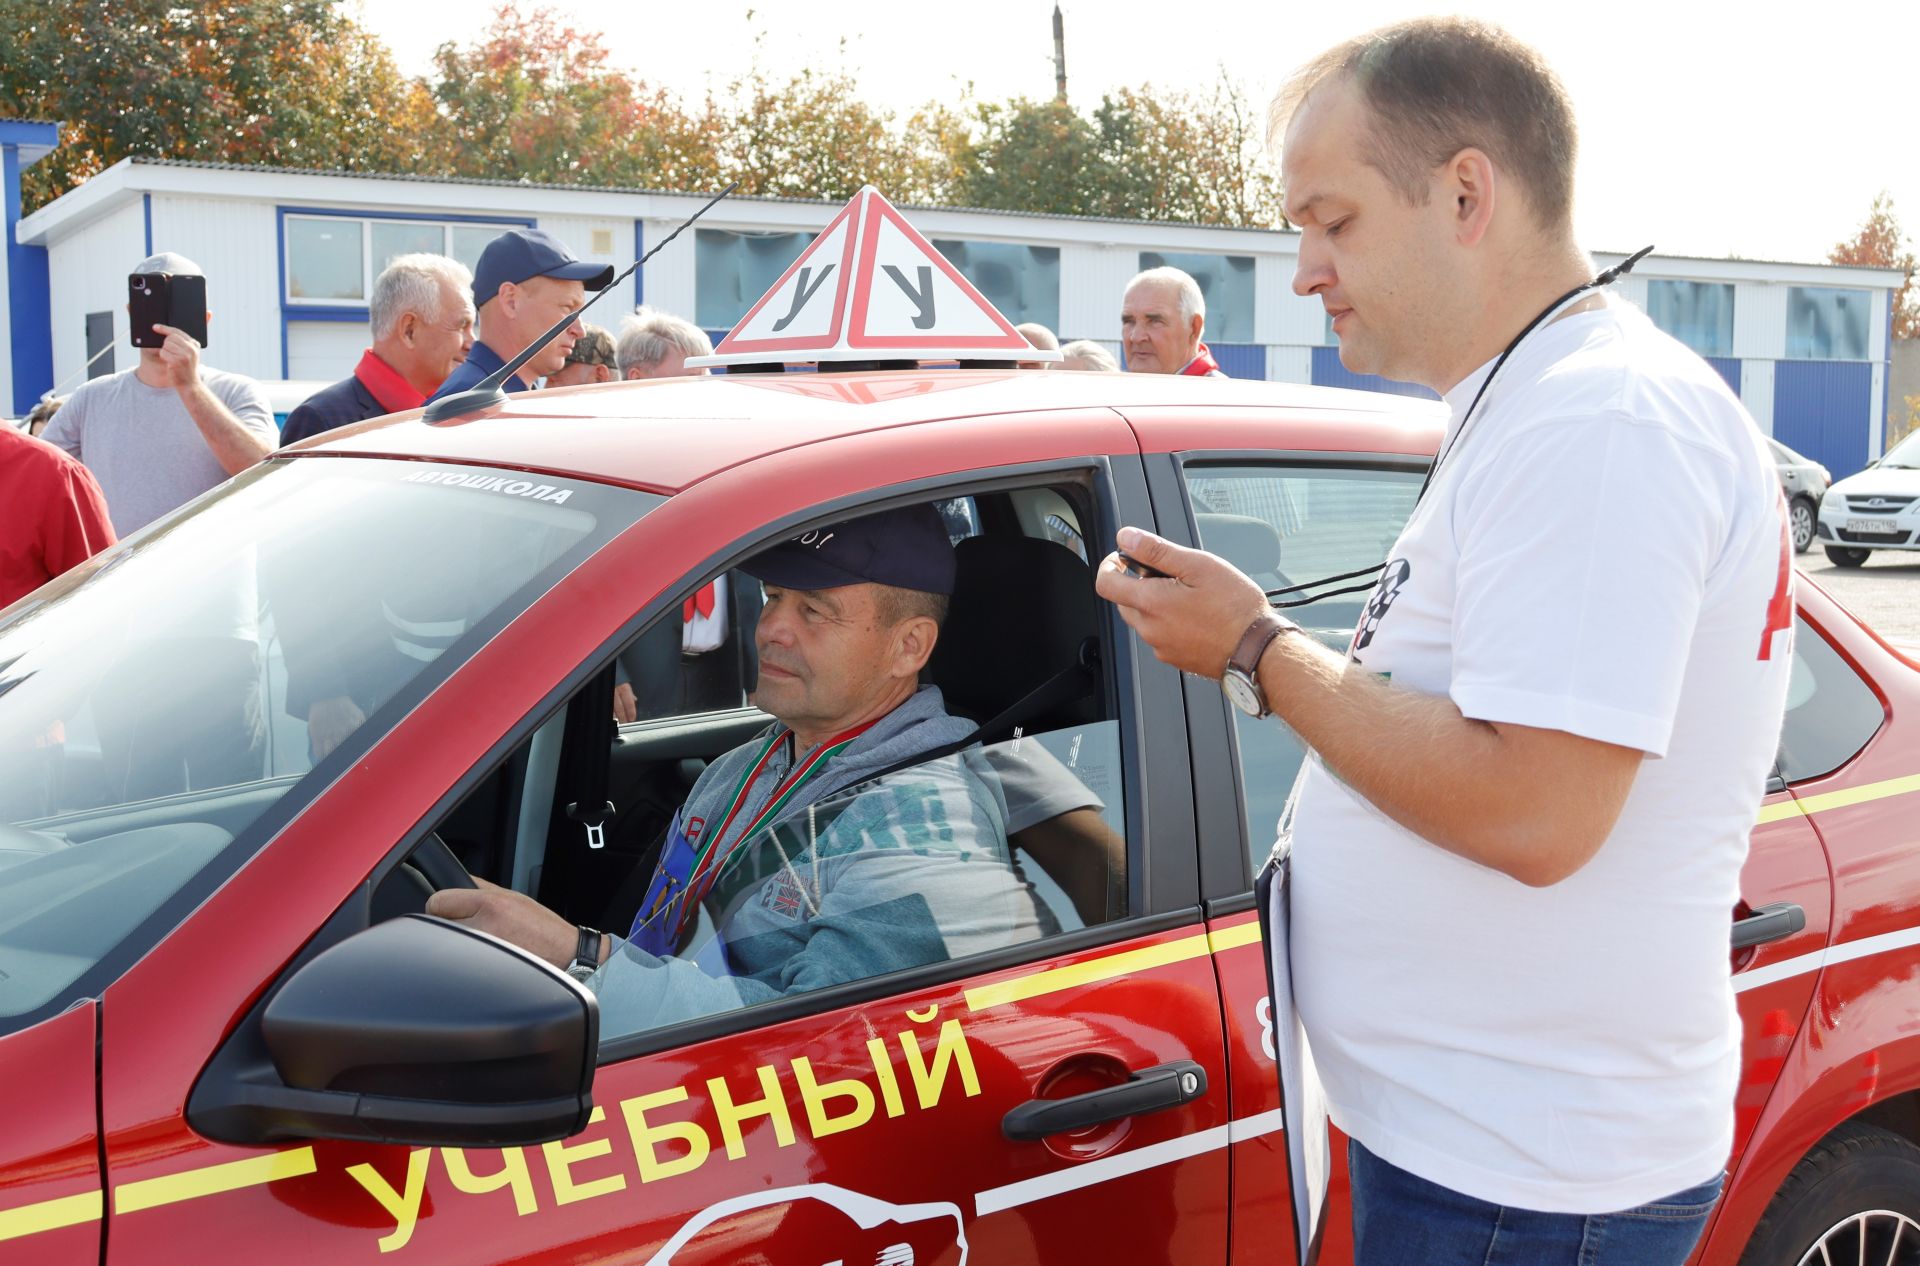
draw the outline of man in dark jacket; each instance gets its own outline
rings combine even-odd
[[[369,305],[373,342],[349,377],[315,394],[290,413],[280,440],[285,445],[357,421],[420,407],[454,369],[464,362],[473,345],[475,315],[469,296],[473,277],[464,266],[446,256],[413,253],[394,259],[376,279]]]
[[[431,396],[435,400],[470,390],[532,345],[563,318],[583,308],[587,292],[603,290],[613,279],[614,267],[578,260],[557,238],[535,229],[513,229],[495,238],[484,248],[474,270],[473,295],[477,309],[477,337],[469,357]],[[504,392],[527,391],[544,378],[559,372],[585,330],[577,318],[502,384]]]

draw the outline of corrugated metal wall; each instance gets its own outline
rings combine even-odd
[[[1208,348],[1223,372],[1232,378],[1265,379],[1267,364],[1266,348],[1259,344],[1218,344],[1208,343]]]
[[[282,378],[277,225],[275,207],[236,199],[208,199],[156,194],[152,198],[153,250],[180,252],[197,262],[207,275],[208,307],[213,311],[205,362],[213,367],[262,379]],[[258,319],[262,313],[271,314],[273,319]]]
[[[82,370],[86,360],[85,316],[90,312],[111,311],[115,331],[113,359],[116,370],[133,367],[138,351],[131,346],[126,311],[128,273],[146,256],[143,208],[137,201],[50,245],[51,313],[56,390],[65,395],[85,380]]]
[[[1837,480],[1862,470],[1870,456],[1870,432],[1877,415],[1872,406],[1873,365],[1868,362],[1845,362],[1781,360],[1774,365],[1773,435],[1786,445],[1827,466]]]
[[[1738,358],[1716,357],[1704,357],[1708,364],[1716,370],[1728,385],[1735,395],[1740,395],[1742,387],[1742,363]]]

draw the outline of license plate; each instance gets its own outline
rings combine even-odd
[[[1849,519],[1846,523],[1846,530],[1854,534],[1899,535],[1901,530],[1896,523],[1887,520],[1865,519]]]

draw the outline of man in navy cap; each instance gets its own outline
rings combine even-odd
[[[808,531],[742,564],[765,585],[765,603],[756,632],[761,675],[752,700],[777,723],[707,767],[674,819],[637,911],[621,936],[575,926],[521,894],[489,884],[434,893],[427,910],[510,940],[582,979],[600,998],[603,1038],[1030,939],[1043,929],[1032,893],[1011,866],[1005,798],[979,763],[962,756],[915,765],[917,759],[966,739],[973,725],[946,712],[938,687],[920,684],[955,585],[954,553],[937,512],[922,504]],[[897,768],[902,771],[855,795],[837,795]]]
[[[563,317],[583,307],[587,290],[599,291],[612,282],[614,267],[578,260],[553,236],[535,229],[515,229],[496,237],[484,248],[474,271],[473,296],[477,311],[476,340],[464,363],[453,370],[430,400],[472,389],[535,341]],[[527,391],[545,376],[559,372],[584,328],[577,320],[504,382],[505,391]]]

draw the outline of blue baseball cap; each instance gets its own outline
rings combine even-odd
[[[774,546],[740,565],[742,570],[768,584],[795,590],[826,589],[861,583],[873,583],[951,596],[955,585],[955,556],[941,516],[931,506],[919,505],[883,512],[822,527]]]
[[[476,307],[491,300],[504,283],[522,283],[536,276],[582,281],[586,290],[599,291],[612,282],[614,267],[579,260],[550,234],[535,229],[516,229],[504,233],[490,241],[483,250],[474,270],[473,292]]]

